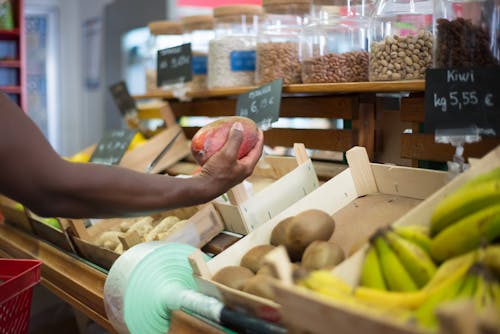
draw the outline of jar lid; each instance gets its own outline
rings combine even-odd
[[[360,2],[361,1],[356,0],[352,1],[346,0],[312,0],[312,4],[314,5],[327,6],[344,6],[348,4],[350,1],[351,5],[354,5]]]
[[[195,15],[193,16],[188,16],[181,19],[181,22],[183,26],[184,30],[192,31],[193,30],[209,30],[213,29],[214,23],[214,17],[211,15]]]
[[[273,14],[281,14],[304,15],[309,14],[311,6],[311,0],[263,0],[263,7],[266,13]]]
[[[148,24],[148,28],[149,28],[151,34],[156,35],[168,34],[173,35],[178,35],[182,34],[183,29],[181,23],[180,23],[176,21],[153,21]]]
[[[221,6],[214,8],[213,13],[215,18],[223,17],[227,16],[246,15],[262,15],[263,11],[262,7],[257,5],[229,5],[225,6]]]
[[[311,4],[311,0],[263,0],[263,6],[264,8],[269,5],[277,5],[288,4],[292,5],[295,4]]]

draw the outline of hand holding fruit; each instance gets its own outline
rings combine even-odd
[[[207,148],[202,160],[199,161],[203,167],[199,176],[207,178],[208,182],[207,188],[215,192],[215,196],[222,194],[230,188],[240,183],[249,176],[250,176],[262,153],[263,145],[263,133],[255,127],[253,131],[249,127],[245,125],[249,121],[241,121],[239,117],[231,117],[232,122],[221,123],[221,132],[227,132],[226,136],[218,137],[217,141],[212,145],[216,145],[222,141],[223,145],[217,150]],[[192,147],[193,151],[197,149]],[[203,128],[199,132],[204,131]],[[206,161],[203,160],[208,157]]]

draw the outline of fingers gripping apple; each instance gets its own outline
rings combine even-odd
[[[254,121],[246,117],[234,116],[233,116],[220,119],[206,125],[196,132],[191,141],[191,151],[196,161],[203,166],[211,156],[220,150],[226,142],[231,128],[234,123],[239,122],[242,126],[243,139],[238,152],[238,159],[243,157],[254,147],[258,140],[258,130]]]

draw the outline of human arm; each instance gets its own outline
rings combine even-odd
[[[250,175],[262,152],[263,138],[261,131],[259,140],[253,150],[245,157],[238,160],[237,154],[242,138],[242,132],[232,127],[227,144],[204,165],[200,174],[191,178],[177,178],[169,176],[138,173],[121,167],[92,164],[71,163],[60,158],[50,145],[36,126],[6,95],[0,92],[0,156],[2,160],[0,176],[0,192],[23,204],[39,215],[77,218],[82,217],[104,217],[137,215],[204,203],[220,195]]]

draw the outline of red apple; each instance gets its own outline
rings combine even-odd
[[[258,130],[254,121],[246,117],[232,116],[220,119],[206,125],[197,131],[193,137],[191,143],[191,150],[195,159],[200,165],[204,165],[209,158],[223,147],[227,140],[231,128],[234,123],[237,122],[241,123],[243,130],[243,139],[238,154],[238,159],[243,157],[256,145],[258,138]]]

